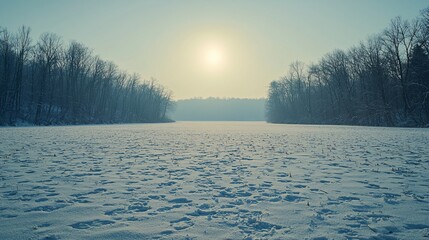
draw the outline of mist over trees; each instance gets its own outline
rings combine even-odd
[[[73,41],[68,44],[64,44],[60,37],[51,33],[42,34],[38,40],[34,42],[30,35],[30,28],[22,26],[15,34],[0,26],[0,125],[12,125],[22,122],[40,125],[59,124],[104,123],[135,122],[154,122],[167,121],[167,112],[171,106],[171,93],[153,80],[143,82],[137,74],[129,74],[121,70],[112,62],[103,60],[93,54],[89,48],[80,43]]]
[[[399,17],[392,19],[390,25],[381,33],[371,37],[346,51],[340,50],[335,50],[323,56],[318,63],[307,65],[298,61],[291,64],[288,75],[284,76],[270,84],[266,108],[268,121],[275,123],[300,123],[345,124],[388,126],[429,126],[429,8],[426,8],[419,17],[411,21],[405,20]]]
[[[255,99],[233,98],[212,98],[199,98],[179,100],[175,102],[175,111],[171,113],[175,120],[182,121],[264,121],[265,119],[264,113],[265,99]]]

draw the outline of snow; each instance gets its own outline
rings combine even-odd
[[[276,125],[259,122],[176,122],[178,123],[49,127],[9,127],[0,129],[0,239],[244,239],[424,239],[429,237],[429,129],[384,128],[337,126]]]

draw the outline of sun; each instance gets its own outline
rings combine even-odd
[[[222,57],[220,52],[219,49],[211,48],[212,49],[208,49],[206,53],[206,60],[207,64],[212,65],[219,65],[221,63]]]
[[[224,62],[224,56],[223,52],[221,48],[217,46],[210,46],[206,48],[204,52],[204,61],[207,67],[215,69],[216,68],[218,68],[222,66]]]

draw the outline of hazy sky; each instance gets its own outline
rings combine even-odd
[[[269,82],[286,73],[289,65],[292,61],[316,62],[326,53],[336,48],[346,49],[371,35],[383,30],[392,18],[399,15],[408,19],[416,17],[421,9],[429,6],[429,0],[308,0],[256,1],[244,0],[182,1],[102,0],[0,0],[0,25],[12,31],[23,25],[31,27],[34,41],[44,32],[52,32],[61,36],[66,43],[73,40],[83,43],[104,59],[114,61],[121,69],[138,73],[145,79],[153,77],[173,92],[173,99],[197,97],[265,97]]]

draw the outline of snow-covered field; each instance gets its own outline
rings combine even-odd
[[[181,122],[165,124],[0,128],[0,239],[244,239],[429,239],[429,129],[413,129],[330,126],[275,125],[258,122]]]

